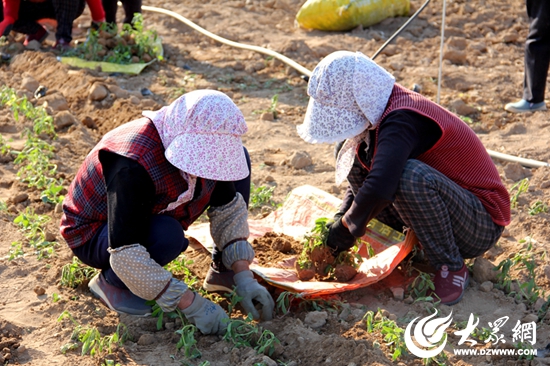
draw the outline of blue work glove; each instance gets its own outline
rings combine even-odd
[[[227,328],[227,321],[223,321],[229,317],[219,305],[212,302],[195,293],[193,302],[185,309],[181,310],[188,320],[193,324],[204,334],[224,334]]]
[[[334,221],[327,223],[327,227],[329,230],[326,243],[328,247],[332,249],[335,257],[341,252],[349,250],[356,242],[356,238],[350,233],[349,229],[344,226],[342,222],[343,213],[339,215],[341,213],[336,213]]]
[[[253,303],[252,300],[256,300],[262,304],[262,320],[272,320],[274,307],[275,305],[273,299],[265,287],[261,286],[254,277],[253,273],[249,270],[245,270],[234,275],[234,279],[236,286],[236,292],[238,296],[243,298],[240,302],[247,314],[252,314],[253,318],[257,320],[260,316]]]

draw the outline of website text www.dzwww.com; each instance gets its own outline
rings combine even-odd
[[[537,356],[537,349],[454,349],[454,355],[466,355],[470,356],[487,355],[497,355],[520,356]]]

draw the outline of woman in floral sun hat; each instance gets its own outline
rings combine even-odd
[[[309,81],[308,92],[310,99],[304,122],[297,127],[299,135],[306,141],[312,143],[337,143],[336,180],[338,185],[346,179],[349,184],[342,205],[329,226],[328,244],[336,254],[352,247],[358,237],[364,236],[368,222],[374,217],[397,230],[409,227],[415,232],[428,260],[437,271],[434,279],[435,293],[445,305],[460,302],[470,278],[463,259],[480,256],[496,243],[505,227],[510,221],[510,199],[496,168],[481,142],[468,125],[455,115],[417,93],[408,90],[395,82],[394,77],[360,52],[337,51],[329,55],[316,66]]]
[[[112,310],[135,315],[148,315],[152,310],[145,300],[155,300],[165,313],[179,308],[204,334],[222,333],[226,326],[224,320],[227,316],[222,308],[188,289],[185,283],[174,278],[163,268],[189,246],[184,232],[206,209],[216,249],[205,287],[210,290],[232,290],[234,284],[245,310],[256,318],[261,318],[251,300],[256,300],[262,304],[262,319],[271,319],[274,303],[267,289],[258,284],[249,268],[254,256],[254,251],[248,241],[247,207],[250,190],[250,159],[239,137],[247,131],[245,120],[237,106],[223,92],[198,90],[186,94],[156,112],[143,111],[143,117],[123,125],[107,133],[85,158],[64,201],[60,232],[76,256],[85,264],[101,269],[101,273],[90,281],[89,290]]]

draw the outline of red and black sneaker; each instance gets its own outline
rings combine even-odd
[[[39,27],[41,28],[36,32],[32,34],[30,34],[26,36],[23,44],[26,46],[32,41],[35,40],[41,43],[46,39],[49,33],[43,27]]]
[[[462,267],[459,271],[449,271],[446,265],[442,266],[440,270],[436,274],[434,281],[435,291],[435,295],[441,300],[441,304],[448,305],[453,305],[459,302],[463,297],[465,290],[469,283],[469,271],[464,263]]]

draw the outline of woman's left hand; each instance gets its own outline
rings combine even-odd
[[[275,307],[274,300],[265,287],[261,286],[254,277],[253,273],[249,270],[245,270],[235,274],[233,277],[236,285],[236,294],[242,298],[240,302],[246,312],[252,315],[254,319],[259,320],[260,315],[254,306],[252,300],[255,300],[261,303],[262,307],[262,314],[261,318],[264,320],[272,320],[274,307]]]

